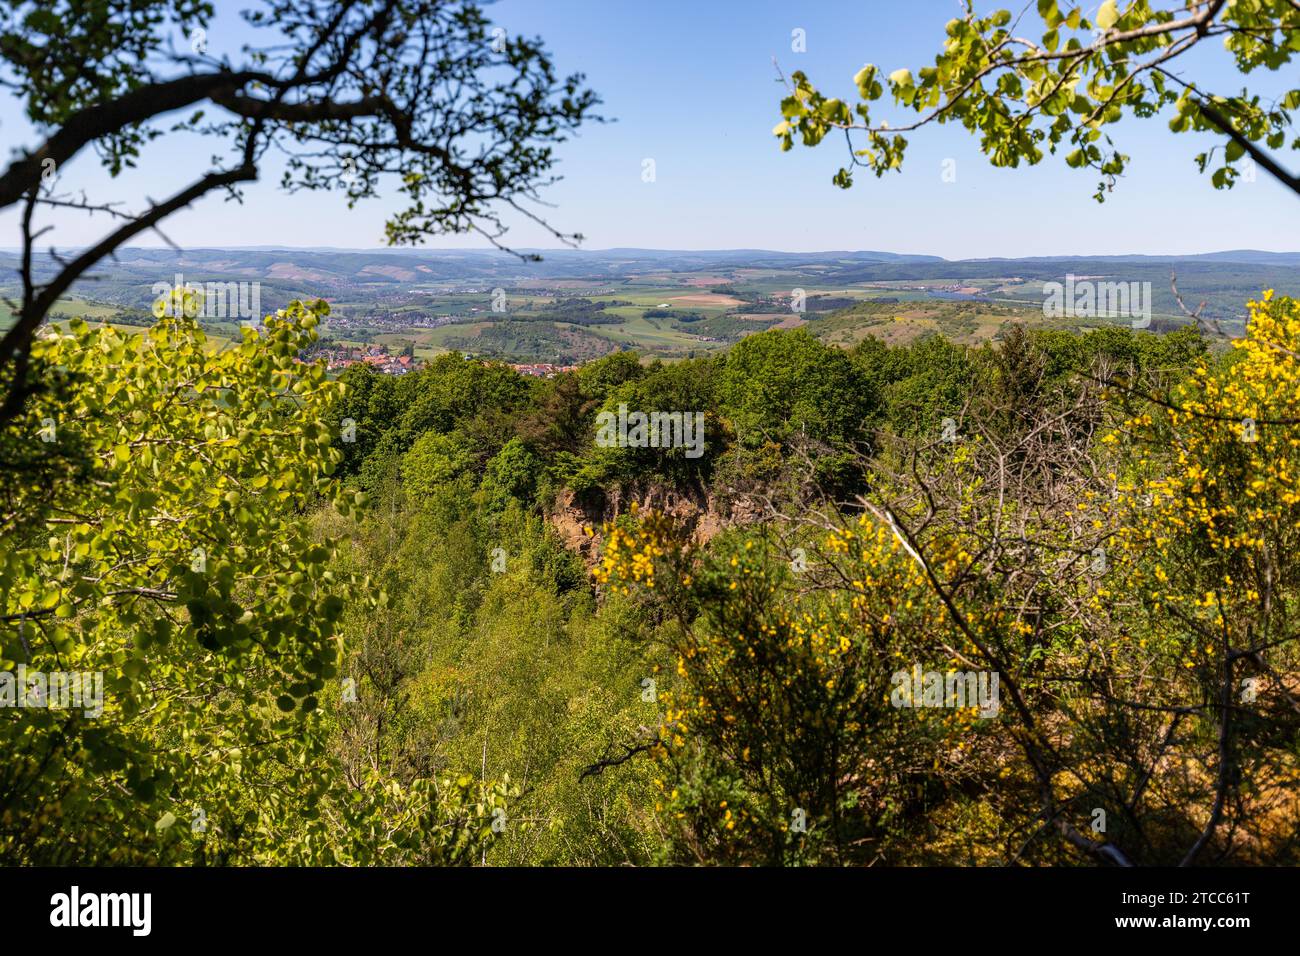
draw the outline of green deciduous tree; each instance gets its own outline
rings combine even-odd
[[[341,386],[326,380],[322,366],[297,363],[297,351],[313,334],[317,313],[297,303],[231,349],[213,353],[192,321],[167,319],[140,336],[81,324],[38,340],[32,356],[62,388],[39,395],[6,430],[6,445],[30,444],[29,455],[77,456],[82,477],[39,486],[22,473],[4,471],[3,556],[0,560],[1,671],[96,673],[102,681],[102,706],[5,708],[0,728],[8,758],[0,772],[0,856],[18,862],[167,859],[170,851],[153,845],[153,830],[201,814],[210,853],[265,851],[285,808],[311,799],[318,771],[298,769],[291,794],[279,776],[302,751],[306,722],[326,687],[338,687],[336,627],[345,595],[364,586],[339,579],[327,568],[332,546],[312,540],[297,515],[301,502],[332,490],[329,473],[337,459],[327,418]]]
[[[739,442],[754,445],[766,440],[787,441],[799,433],[819,442],[848,442],[864,438],[864,429],[875,409],[875,397],[866,378],[842,350],[823,344],[803,329],[790,331],[774,330],[745,337],[726,356],[716,384],[722,411],[733,423]]]
[[[0,444],[25,466],[0,471],[0,703],[0,859],[9,863],[283,863],[476,863],[490,840],[494,815],[515,792],[504,782],[428,776],[395,780],[377,772],[348,776],[330,746],[323,710],[346,699],[357,678],[344,672],[339,623],[345,606],[373,611],[387,599],[377,585],[337,564],[335,542],[308,526],[303,508],[320,504],[346,517],[361,500],[330,475],[339,460],[336,405],[345,385],[328,379],[322,365],[298,362],[325,304],[293,305],[232,347],[214,352],[191,319],[166,319],[139,335],[79,323],[37,339],[31,356],[55,386],[38,394],[0,434]],[[75,675],[81,700],[57,692],[55,675]]]

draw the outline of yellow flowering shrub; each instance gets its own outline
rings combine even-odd
[[[1287,864],[1299,860],[1300,655],[1290,626],[1300,580],[1300,310],[1300,302],[1267,294],[1251,304],[1247,334],[1223,354],[1197,352],[1193,360],[1126,383],[1120,393],[1097,382],[1038,394],[1041,408],[996,409],[955,442],[899,440],[876,454],[874,487],[855,507],[730,530],[701,548],[664,514],[638,514],[607,529],[596,579],[606,596],[635,602],[677,626],[660,630],[676,665],[660,694],[658,811],[678,827],[677,859],[717,862],[1101,862],[1175,864],[1226,859]],[[971,707],[899,707],[891,695],[891,675],[910,670],[996,673],[1002,698],[995,720]]]
[[[1156,796],[1183,802],[1197,827],[1208,823],[1218,794],[1239,795],[1235,823],[1267,846],[1295,830],[1297,692],[1300,688],[1300,648],[1290,626],[1300,582],[1300,486],[1300,301],[1267,293],[1250,304],[1247,330],[1221,362],[1202,362],[1183,385],[1155,401],[1150,411],[1130,417],[1105,439],[1127,467],[1113,500],[1097,504],[1097,519],[1112,531],[1114,587],[1099,599],[1119,603],[1128,639],[1116,654],[1117,691],[1159,714],[1164,727],[1175,721],[1197,735],[1189,745],[1164,748],[1171,759],[1152,783]]]
[[[890,530],[866,518],[807,542],[813,567],[801,573],[777,551],[777,536],[759,527],[713,540],[707,549],[693,548],[681,525],[658,512],[642,515],[629,526],[607,526],[602,558],[593,575],[608,593],[636,595],[675,612],[678,625],[667,638],[676,665],[671,684],[658,691],[662,706],[656,758],[664,764],[659,808],[685,831],[683,843],[697,859],[740,861],[850,861],[870,842],[895,839],[907,802],[898,795],[941,764],[948,774],[964,774],[976,707],[899,709],[891,700],[892,676],[917,666],[943,670],[958,663],[942,649],[958,643],[939,603],[928,594],[919,568]],[[825,588],[826,573],[844,577],[844,588]]]

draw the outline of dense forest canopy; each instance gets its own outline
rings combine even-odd
[[[3,849],[8,860],[601,863],[1295,862],[1295,642],[1289,626],[1292,592],[1300,304],[1266,294],[1253,304],[1249,336],[1227,348],[1195,331],[1009,332],[1000,342],[973,349],[932,336],[900,348],[871,339],[844,351],[799,330],[756,333],[721,356],[662,365],[622,352],[546,380],[453,353],[400,378],[357,365],[335,380],[296,358],[326,306],[298,305],[232,350],[210,352],[191,320],[167,318],[139,337],[80,325],[38,341],[36,357],[58,371],[61,390],[32,405],[25,429],[53,421],[61,439],[24,448],[40,486],[10,486],[5,514],[22,547],[5,551],[6,667],[51,672],[104,669],[104,720],[66,709],[8,722]],[[707,453],[595,443],[598,415],[621,407],[702,412]],[[958,672],[983,690],[957,706],[924,706],[930,675]]]

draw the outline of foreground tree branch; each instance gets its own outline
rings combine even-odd
[[[1294,39],[1300,32],[1300,5],[1288,0],[1243,4],[1206,0],[1158,8],[1148,2],[1104,0],[1090,22],[1079,5],[1063,9],[1058,0],[1038,0],[1036,6],[1042,25],[1037,41],[1018,34],[1026,10],[1017,16],[1005,8],[980,18],[968,0],[964,18],[951,20],[933,67],[894,70],[882,83],[878,67],[869,63],[853,77],[858,103],[824,95],[803,72],[792,73],[781,105],[782,121],[772,131],[786,151],[798,135],[805,146],[816,146],[831,132],[842,131],[849,151],[848,163],[835,174],[834,183],[848,189],[855,169],[865,169],[879,176],[902,165],[907,144],[904,134],[934,123],[958,122],[981,138],[981,148],[994,166],[1034,165],[1061,149],[1069,166],[1094,170],[1102,178],[1093,197],[1103,202],[1130,160],[1111,142],[1106,129],[1127,114],[1146,120],[1171,111],[1172,132],[1209,131],[1227,138],[1221,153],[1217,148],[1194,157],[1201,172],[1210,172],[1214,188],[1229,188],[1243,176],[1253,179],[1254,169],[1242,162],[1244,156],[1300,196],[1300,177],[1288,171],[1278,151],[1300,149],[1294,121],[1300,102],[1300,88],[1291,89],[1270,103],[1257,94],[1216,95],[1181,77],[1171,64],[1208,40],[1220,41],[1240,73],[1286,70],[1298,53]],[[896,105],[918,117],[897,123],[876,118],[874,111],[887,86]]]
[[[395,183],[405,203],[386,225],[387,242],[415,245],[431,235],[474,231],[506,250],[503,210],[517,211],[571,244],[582,237],[560,231],[528,207],[555,178],[553,148],[594,115],[597,99],[578,74],[559,77],[539,40],[496,33],[472,0],[335,0],[260,0],[243,14],[267,40],[240,53],[243,63],[175,50],[172,37],[204,32],[213,11],[205,4],[146,3],[131,17],[69,1],[53,6],[21,2],[0,10],[0,79],[25,98],[28,118],[45,135],[0,172],[0,209],[26,201],[22,222],[22,299],[15,322],[0,341],[0,425],[13,420],[41,382],[29,359],[32,338],[59,298],[114,250],[208,193],[224,190],[237,199],[240,185],[257,180],[262,157],[272,148],[288,158],[281,188],[340,192],[350,205],[378,195],[383,181]],[[85,196],[76,207],[126,221],[71,259],[37,252],[36,242],[47,233],[35,216],[41,208],[70,205],[53,191],[64,166],[93,150],[113,175],[136,162],[166,121],[169,135],[192,134],[228,144],[235,155],[226,169],[208,173],[171,198],[131,215]],[[178,110],[193,110],[175,122]]]

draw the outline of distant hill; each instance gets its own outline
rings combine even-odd
[[[1184,302],[1233,331],[1242,327],[1246,303],[1265,289],[1300,297],[1300,252],[1229,250],[1186,256],[1116,255],[964,259],[874,251],[674,250],[626,248],[540,250],[544,260],[534,263],[498,250],[292,248],[273,245],[235,248],[126,248],[78,283],[56,313],[109,315],[116,321],[146,321],[159,283],[258,283],[260,311],[271,312],[295,298],[326,298],[332,303],[331,332],[339,341],[413,343],[427,354],[451,348],[525,360],[572,361],[624,347],[673,358],[714,349],[775,324],[822,323],[825,334],[845,343],[867,333],[892,339],[932,330],[975,341],[995,334],[1003,321],[1042,310],[1045,284],[1073,275],[1111,282],[1149,283],[1151,308],[1156,318],[1182,317],[1169,285],[1174,273]],[[616,302],[599,325],[550,307],[567,297]],[[826,313],[865,299],[902,303],[891,315],[856,308],[826,325]],[[0,296],[14,297],[18,256],[0,251]],[[974,301],[981,309],[915,308],[905,303]],[[53,274],[56,264],[47,256],[37,256],[33,267],[39,281]],[[809,303],[806,319],[790,305],[800,292]],[[503,293],[510,301],[507,314],[499,314],[492,301]],[[212,330],[230,334],[234,328],[216,322]]]

